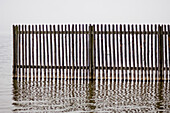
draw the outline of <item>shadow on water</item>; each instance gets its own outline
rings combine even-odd
[[[90,112],[122,112],[126,111],[135,112],[152,112],[163,111],[167,112],[170,111],[170,85],[169,81],[159,82],[149,82],[121,81],[99,80],[94,81],[86,80],[65,80],[53,79],[49,79],[45,81],[21,80],[13,80],[13,112],[37,112],[41,111],[70,112],[85,112],[83,111]]]

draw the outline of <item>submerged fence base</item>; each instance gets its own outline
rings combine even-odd
[[[24,77],[31,78],[48,78],[71,79],[88,79],[92,80],[99,79],[111,79],[134,80],[170,80],[170,25],[105,25],[90,25],[85,24],[80,25],[76,25],[47,25],[46,26],[42,25],[13,25],[13,78],[19,78]]]

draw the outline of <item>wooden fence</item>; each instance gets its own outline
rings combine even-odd
[[[71,25],[13,25],[13,78],[41,78],[52,78],[79,79],[107,79],[150,80],[169,80],[170,68],[170,25],[109,25],[111,24],[105,25],[90,25],[85,24],[81,25]]]

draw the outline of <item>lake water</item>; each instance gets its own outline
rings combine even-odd
[[[0,84],[0,112],[41,112],[45,111],[50,112],[128,112],[126,111],[133,112],[160,112],[158,111],[169,112],[170,110],[170,82],[168,81],[161,82],[151,81],[144,82],[126,81],[108,81],[104,80],[98,81],[93,81],[85,80],[87,81],[77,80],[54,80],[48,79],[45,81],[21,80],[23,81],[17,80],[12,80],[12,37],[5,35],[1,35],[0,38]]]

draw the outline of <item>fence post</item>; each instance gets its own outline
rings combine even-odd
[[[18,31],[18,26],[13,25],[13,78],[17,78],[17,54],[18,50],[17,52],[18,43],[17,45],[18,39],[17,35]]]
[[[93,29],[94,29],[92,25],[90,23],[89,28],[89,79],[92,80],[93,80],[93,38],[94,40],[93,33]]]
[[[159,70],[158,68],[159,72],[159,80],[163,80],[164,69],[163,62],[164,64],[163,53],[163,35],[162,31],[163,27],[159,25],[158,30],[158,39],[159,43],[158,41],[159,47],[158,45],[159,51],[159,56],[158,54],[159,60]]]

